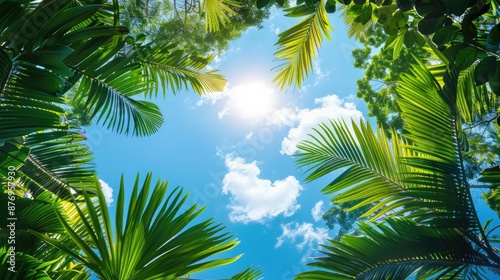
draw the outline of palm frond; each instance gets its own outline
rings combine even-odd
[[[460,113],[456,107],[459,75],[453,65],[446,69],[441,83],[434,77],[423,63],[418,61],[401,78],[397,89],[398,102],[405,125],[404,139],[393,131],[391,150],[388,141],[380,128],[377,138],[370,127],[362,123],[359,127],[352,123],[352,132],[345,123],[332,122],[330,127],[322,123],[310,140],[303,142],[297,147],[304,152],[297,155],[299,164],[311,172],[306,180],[313,180],[343,168],[348,168],[322,191],[335,194],[333,200],[340,203],[352,201],[357,203],[352,209],[371,204],[376,204],[366,215],[371,215],[371,221],[383,216],[390,228],[385,223],[373,227],[367,224],[361,225],[363,237],[347,237],[338,242],[333,242],[326,257],[313,264],[326,269],[331,268],[333,272],[314,272],[303,274],[300,279],[326,279],[330,277],[345,279],[352,277],[359,279],[403,279],[420,269],[420,275],[435,276],[463,275],[467,277],[482,273],[470,265],[498,267],[500,259],[489,243],[477,216],[468,184],[466,180],[462,156],[463,146],[461,132]],[[408,241],[400,238],[415,237],[415,233],[436,239],[425,239],[415,241],[426,250],[438,248],[440,253],[425,252],[421,254],[415,249],[408,248],[408,255],[400,258],[393,254],[395,249],[402,249]],[[390,247],[377,238],[387,234],[387,243],[395,242],[401,246]],[[378,258],[375,254],[392,257],[388,260],[372,263]],[[434,242],[451,247],[426,246]],[[374,246],[370,256],[363,256],[372,245]],[[393,219],[394,216],[406,217],[401,220]],[[420,256],[415,259],[409,256]],[[335,262],[329,259],[335,257]]]
[[[457,106],[463,121],[470,123],[474,121],[474,116],[483,116],[493,111],[496,103],[496,96],[490,93],[485,85],[477,86],[474,81],[475,64],[459,72],[457,83]],[[449,65],[440,62],[440,64],[427,65],[430,72],[435,78],[438,83],[442,86],[444,85],[444,77]]]
[[[485,271],[484,267],[477,265],[461,265],[445,266],[437,264],[432,263],[428,263],[423,265],[421,269],[417,272],[416,277],[418,279],[449,279],[472,280],[479,280],[488,279],[488,276]]]
[[[86,188],[88,192],[96,193],[95,182],[96,171],[92,162],[91,152],[86,145],[82,144],[83,136],[77,133],[62,131],[46,131],[41,133],[32,134],[27,137],[25,145],[31,148],[31,152],[24,164],[17,172],[19,173],[22,185],[30,190],[35,197],[44,192],[49,191],[54,194],[63,199],[69,199],[72,191],[77,193],[81,192],[82,187]]]
[[[132,134],[138,136],[143,136],[155,134],[163,123],[163,117],[157,106],[153,103],[134,99],[136,95],[143,93],[147,87],[140,64],[133,62],[134,53],[130,53],[123,57],[114,55],[124,46],[123,38],[117,42],[112,36],[106,43],[106,52],[102,53],[100,49],[95,52],[85,61],[74,66],[74,71],[82,77],[78,87],[75,92],[75,99],[80,100],[85,100],[87,109],[92,112],[92,117],[97,116],[97,123],[102,122],[106,127],[119,133]],[[96,69],[93,67],[97,64],[101,66]],[[117,51],[108,51],[114,49]]]
[[[213,92],[222,92],[226,83],[225,78],[214,70],[204,70],[213,58],[212,56],[204,57],[191,52],[191,53],[177,47],[178,44],[165,43],[161,44],[152,43],[141,46],[136,46],[139,56],[139,61],[144,69],[144,75],[151,82],[147,84],[146,94],[150,96],[156,96],[160,88],[165,96],[168,88],[175,94],[179,90],[190,87],[199,94]]]
[[[0,144],[0,178],[2,177],[6,179],[14,176],[9,176],[13,171],[18,170],[22,166],[29,155],[30,151],[29,147],[23,145],[25,141],[25,137],[16,137],[4,142],[3,144]],[[7,181],[13,181],[11,180],[4,180]]]
[[[232,280],[257,280],[262,279],[263,273],[262,269],[261,269],[257,267],[257,268],[251,266],[249,267],[230,278]]]
[[[406,163],[408,158],[418,158],[422,160],[431,160],[416,150],[415,146],[407,144],[397,133],[392,132],[392,146],[381,127],[376,136],[370,125],[362,122],[359,126],[352,122],[352,130],[343,122],[331,121],[329,126],[325,124],[321,124],[314,135],[310,135],[311,139],[302,142],[297,147],[302,151],[297,155],[299,167],[307,167],[305,172],[309,172],[306,181],[312,181],[338,170],[345,170],[335,179],[322,190],[326,194],[336,194],[332,199],[335,203],[356,202],[354,206],[347,210],[352,210],[368,205],[372,205],[364,215],[374,221],[382,217],[402,215],[409,215],[419,221],[444,227],[453,227],[461,225],[465,228],[471,226],[467,221],[470,216],[470,210],[468,206],[464,211],[462,201],[457,201],[454,188],[448,188],[436,182],[432,187],[426,187],[421,183],[429,183],[410,177],[415,173],[420,175],[421,169],[416,166],[410,166]]]
[[[55,212],[54,203],[56,202],[50,202],[45,199],[34,200],[29,198],[20,197],[16,196],[15,203],[16,213],[15,217],[17,218],[16,225],[16,230],[23,231],[30,229],[43,233],[63,233],[64,229],[61,224]],[[7,193],[2,192],[0,195],[0,202],[7,206],[9,197]],[[5,231],[9,222],[7,219],[3,219],[0,223],[0,230]],[[0,211],[4,214],[3,217],[11,217],[8,212],[8,207],[5,207]],[[18,244],[17,249],[26,248],[30,244]],[[7,238],[8,234],[7,234],[1,237]]]
[[[408,133],[404,136],[416,144],[408,148],[421,156],[406,157],[403,161],[407,164],[421,171],[413,172],[405,180],[410,183],[417,184],[424,188],[434,188],[438,187],[444,191],[453,193],[452,200],[448,201],[447,206],[452,209],[467,223],[464,228],[472,234],[477,234],[482,230],[474,206],[466,178],[462,157],[461,126],[459,114],[456,108],[458,72],[451,67],[444,75],[444,85],[443,89],[422,62],[417,61],[418,64],[413,65],[409,72],[402,75],[401,81],[398,90],[399,96],[398,103],[402,111],[401,115],[406,124],[405,128]]]
[[[278,50],[275,54],[276,59],[283,63],[276,67],[278,73],[273,82],[278,82],[279,87],[282,88],[295,82],[300,89],[302,83],[307,77],[312,68],[312,62],[316,57],[317,50],[321,47],[323,36],[330,40],[329,31],[334,29],[330,25],[326,11],[324,1],[320,0],[315,10],[312,10],[305,4],[284,10],[287,12],[286,16],[294,17],[308,15],[310,15],[300,22],[289,29],[279,34],[279,39],[276,45],[278,45]]]
[[[62,75],[67,74],[67,66],[52,62],[54,58],[65,57],[69,54],[69,49],[62,47],[44,49],[28,54],[18,56],[13,60],[4,50],[0,49],[0,82],[3,82],[0,86],[0,141],[29,134],[38,131],[48,129],[61,129],[65,127],[60,121],[60,117],[63,111],[57,104],[62,104],[63,100],[61,96],[65,85],[65,80]],[[35,82],[40,80],[41,78],[45,82]],[[50,72],[44,69],[51,69]]]
[[[219,31],[221,25],[224,26],[230,22],[228,15],[234,15],[238,14],[231,8],[238,8],[242,6],[240,2],[232,0],[203,0],[201,4],[201,10],[205,18],[205,29],[210,32]]]
[[[47,244],[27,231],[33,231],[43,234],[48,235],[62,243],[72,246],[69,239],[65,233],[65,229],[61,223],[58,214],[63,215],[67,222],[78,228],[78,233],[81,237],[86,236],[85,229],[80,226],[81,223],[79,215],[77,220],[73,210],[75,206],[72,202],[60,200],[49,192],[44,192],[35,198],[30,196],[28,197],[18,196],[22,194],[19,190],[24,188],[17,181],[15,200],[15,210],[16,243],[14,244],[16,253],[16,269],[17,273],[2,274],[4,271],[0,268],[0,275],[3,275],[1,279],[24,279],[31,273],[36,273],[46,276],[50,276],[46,279],[88,279],[89,275],[83,265],[74,262],[71,257],[62,253],[59,249]],[[9,244],[8,239],[10,229],[6,226],[11,222],[5,218],[0,224],[0,232],[2,244]],[[0,201],[7,206],[11,196],[2,192],[0,195]],[[5,260],[0,257],[0,267],[5,268],[7,267]],[[2,210],[4,217],[11,217],[11,213],[6,212],[8,207]],[[18,278],[8,278],[16,274]],[[38,265],[32,267],[33,262]]]
[[[349,5],[340,5],[339,10],[341,11],[340,16],[346,27],[346,32],[349,38],[353,37],[357,40],[360,40],[366,33],[370,29],[374,22],[370,20],[366,24],[362,24],[362,23],[354,20],[360,15],[355,13],[351,14],[348,13],[349,8],[355,4],[353,3]]]
[[[29,255],[19,252],[15,252],[15,257],[16,263],[14,267],[15,271],[14,272],[9,270],[10,266],[7,262],[9,258],[10,246],[6,244],[0,247],[0,278],[7,280],[35,279],[46,280],[51,280],[47,272],[47,267],[52,263],[38,260]]]
[[[323,270],[309,271],[300,274],[294,279],[405,279],[419,270],[434,268],[434,272],[451,268],[471,267],[476,265],[487,266],[495,266],[490,260],[473,248],[469,240],[453,229],[442,229],[418,224],[410,219],[402,218],[387,219],[387,224],[374,227],[366,224],[360,224],[360,232],[362,236],[345,235],[340,241],[330,241],[330,245],[324,245],[324,255],[309,265]]]
[[[84,192],[88,214],[82,221],[89,234],[92,246],[88,244],[62,217],[61,220],[69,236],[79,248],[75,249],[45,235],[30,231],[38,237],[68,254],[92,270],[100,277],[107,279],[146,279],[173,278],[228,264],[236,260],[240,256],[224,259],[214,259],[213,256],[231,249],[239,243],[227,233],[221,233],[224,228],[218,224],[214,224],[211,219],[189,226],[193,221],[204,209],[194,205],[183,211],[181,210],[188,197],[182,194],[182,189],[177,188],[167,194],[167,183],[158,181],[150,195],[152,177],[150,173],[144,181],[142,189],[139,190],[139,177],[137,177],[131,196],[127,214],[125,214],[124,184],[123,177],[118,196],[114,233],[113,232],[107,206],[102,191],[98,190],[98,201],[102,213],[98,214],[90,197]],[[78,213],[83,213],[82,208],[77,207]]]

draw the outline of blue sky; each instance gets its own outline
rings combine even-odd
[[[156,101],[165,117],[165,123],[159,132],[151,137],[137,138],[118,135],[96,126],[87,129],[88,144],[94,152],[99,177],[115,191],[109,197],[116,196],[121,174],[125,174],[126,185],[131,187],[138,172],[143,179],[149,171],[157,178],[170,181],[170,187],[181,186],[191,193],[188,202],[207,206],[202,218],[215,217],[215,221],[223,223],[242,243],[228,255],[244,254],[241,259],[231,266],[195,275],[194,278],[213,279],[227,278],[250,265],[259,266],[263,269],[265,279],[289,279],[305,269],[304,263],[312,257],[325,239],[335,235],[319,217],[329,206],[329,197],[322,195],[319,190],[334,176],[308,184],[304,183],[303,172],[297,168],[291,155],[295,152],[295,144],[306,137],[312,126],[329,118],[366,118],[366,108],[362,101],[355,98],[356,81],[364,72],[352,66],[351,50],[360,45],[346,37],[344,25],[335,15],[329,17],[334,28],[331,42],[326,41],[315,64],[315,69],[301,89],[292,88],[280,92],[272,82],[274,76],[271,69],[280,63],[273,60],[278,33],[293,25],[298,20],[284,18],[278,11],[274,10],[262,29],[251,28],[211,65],[227,77],[228,83],[226,91],[199,97],[195,92],[181,92]],[[112,215],[115,210],[111,202]]]

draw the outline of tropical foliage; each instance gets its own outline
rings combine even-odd
[[[301,87],[301,82],[305,79],[312,68],[312,59],[316,59],[316,49],[320,47],[324,36],[330,39],[328,33],[331,28],[324,5],[324,1],[320,0],[318,4],[312,8],[307,3],[291,8],[286,9],[286,16],[295,17],[307,16],[304,20],[286,31],[279,34],[278,46],[278,50],[275,54],[277,59],[284,63],[277,68],[279,73],[275,79],[281,88],[282,88],[297,81],[297,86]]]
[[[463,110],[460,105],[458,61],[449,61],[441,80],[431,73],[434,66],[427,67],[421,62],[416,63],[399,81],[397,102],[405,125],[402,136],[393,129],[391,142],[381,127],[375,133],[369,124],[346,123],[333,121],[319,126],[309,140],[303,142],[299,147],[302,151],[298,156],[298,163],[307,168],[309,173],[307,180],[312,181],[332,172],[344,170],[340,175],[323,189],[324,194],[333,194],[334,203],[356,203],[348,211],[371,205],[363,215],[369,222],[360,223],[357,235],[346,235],[339,241],[332,241],[323,247],[325,255],[310,265],[324,269],[300,274],[297,279],[389,279],[403,279],[415,274],[418,280],[430,277],[484,279],[483,267],[500,268],[499,250],[489,240],[486,228],[482,226],[475,209],[463,159],[463,153],[466,148],[462,130]],[[486,181],[498,180],[498,172],[490,174]],[[473,97],[470,93],[467,98],[470,103]]]
[[[150,42],[143,36],[129,36],[127,27],[120,26],[118,2],[61,0],[25,1],[0,0],[0,183],[2,187],[0,202],[9,207],[2,207],[0,262],[0,279],[89,279],[93,274],[102,279],[174,279],[188,276],[193,273],[231,263],[239,257],[220,258],[218,254],[231,249],[239,243],[224,231],[224,227],[209,220],[196,222],[203,208],[185,205],[187,195],[179,188],[167,192],[167,183],[160,181],[152,188],[150,174],[141,186],[138,177],[126,211],[124,186],[122,182],[117,205],[119,210],[113,227],[92,160],[92,153],[85,144],[85,135],[78,127],[94,119],[106,129],[135,136],[146,136],[155,133],[164,121],[157,105],[142,99],[190,88],[199,94],[223,90],[226,80],[215,70],[205,69],[213,57],[185,50],[174,42]],[[257,279],[262,274],[260,270],[250,267],[233,278]],[[76,104],[79,112],[68,113],[67,102]],[[84,123],[74,115],[87,116]]]
[[[196,272],[232,263],[239,257],[219,258],[220,254],[233,248],[238,242],[213,220],[195,221],[203,209],[196,205],[183,207],[187,197],[179,187],[169,192],[165,181],[152,186],[150,173],[141,184],[138,176],[127,204],[125,197],[125,184],[122,180],[113,224],[80,126],[94,120],[111,131],[136,136],[155,134],[164,120],[156,104],[143,99],[190,88],[199,94],[223,90],[225,79],[215,71],[205,68],[213,58],[182,48],[191,45],[172,41],[149,40],[145,35],[131,34],[123,22],[149,23],[165,9],[155,1],[123,1],[146,8],[145,14],[139,13],[121,20],[118,2],[62,0],[24,1],[0,0],[0,178],[3,189],[0,202],[10,206],[1,210],[4,217],[13,217],[14,209],[18,221],[1,220],[0,277],[4,279],[87,279],[94,275],[103,279],[182,279]],[[318,269],[299,274],[296,279],[428,279],[485,279],[485,268],[500,269],[500,252],[491,233],[497,228],[480,222],[472,197],[467,158],[487,157],[483,164],[473,167],[482,174],[477,181],[491,190],[485,197],[494,211],[500,209],[498,196],[499,166],[485,166],[496,162],[499,154],[482,140],[473,142],[476,124],[486,124],[490,129],[492,142],[498,135],[492,121],[498,118],[497,96],[500,92],[498,1],[412,0],[403,1],[371,0],[297,0],[291,8],[288,1],[259,0],[252,2],[225,0],[184,1],[184,25],[189,19],[190,3],[197,3],[196,24],[202,19],[206,33],[231,29],[229,23],[255,8],[267,9],[273,5],[285,7],[286,16],[304,18],[294,26],[278,35],[276,58],[280,63],[275,80],[280,88],[295,84],[300,87],[312,69],[318,50],[332,29],[327,15],[339,9],[351,36],[361,40],[366,32],[380,32],[372,45],[382,46],[381,61],[399,59],[405,62],[405,71],[383,67],[371,70],[374,77],[390,83],[380,100],[377,92],[368,90],[363,98],[369,102],[389,100],[384,117],[397,112],[400,122],[384,123],[375,131],[368,122],[333,121],[319,125],[311,136],[299,146],[298,163],[308,171],[307,181],[313,181],[335,171],[341,174],[322,190],[334,203],[350,207],[333,213],[358,212],[362,220],[353,233],[348,225],[342,229],[347,233],[323,246],[324,255],[309,265]],[[254,279],[262,276],[261,270],[250,267],[230,279]],[[369,53],[357,52],[359,67],[366,67]],[[16,274],[11,273],[9,261],[16,259]],[[21,242],[12,243],[8,236],[12,231]],[[78,110],[68,112],[67,103]]]
[[[210,268],[228,264],[236,260],[239,256],[226,259],[205,260],[209,257],[231,249],[239,243],[227,233],[221,233],[223,227],[208,220],[192,225],[194,219],[202,213],[203,209],[194,205],[183,211],[187,197],[178,187],[168,193],[168,182],[158,181],[151,191],[152,177],[149,173],[140,188],[139,175],[136,180],[128,203],[125,202],[125,184],[122,177],[116,208],[115,226],[111,226],[111,220],[105,198],[99,188],[96,202],[88,194],[81,197],[85,202],[82,206],[78,206],[77,198],[73,198],[76,213],[82,224],[70,224],[61,212],[55,212],[67,235],[69,243],[29,229],[29,231],[40,239],[60,250],[88,268],[101,279],[173,279]]]
[[[263,20],[269,17],[269,6],[259,10],[253,1],[249,0],[239,1],[209,1],[191,0],[177,1],[149,0],[145,1],[127,0],[119,0],[120,10],[120,20],[122,24],[129,27],[132,35],[145,34],[150,41],[176,41],[188,50],[196,50],[202,53],[214,53],[219,54],[228,49],[230,41],[240,37],[243,32],[251,27],[261,28]],[[208,23],[213,23],[216,30],[209,29]],[[221,24],[217,23],[220,18]]]

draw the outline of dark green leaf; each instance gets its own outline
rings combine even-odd
[[[365,3],[362,7],[362,11],[360,17],[360,22],[364,25],[369,22],[372,16],[372,7],[370,3]]]
[[[379,23],[385,27],[388,26],[391,21],[393,11],[386,6],[382,6],[384,7],[380,7],[377,9],[378,13],[378,23]]]
[[[480,61],[476,67],[476,69],[474,73],[474,81],[476,85],[480,85],[484,84],[490,80],[494,75],[496,71],[497,66],[497,62],[495,57],[491,56],[488,56]]]
[[[500,24],[498,24],[496,25],[490,29],[486,42],[486,46],[487,50],[491,51],[496,53],[499,49],[500,41]]]
[[[347,15],[349,16],[356,17],[362,15],[363,5],[355,4],[356,5],[352,5],[347,11]]]
[[[445,26],[437,30],[432,39],[433,42],[438,45],[443,45],[449,43],[460,29],[460,28],[454,25],[448,25],[450,26]]]
[[[258,9],[260,9],[268,5],[270,1],[271,0],[256,0],[256,5]]]
[[[396,3],[399,9],[403,11],[407,11],[413,8],[414,2],[414,0],[396,0]]]
[[[384,26],[384,31],[387,35],[392,36],[396,36],[398,34],[398,30],[399,31],[397,27],[393,27],[387,26],[385,28]]]
[[[455,61],[457,69],[458,70],[460,71],[467,68],[473,64],[476,61],[477,57],[477,47],[468,46],[458,51],[458,53],[456,56]]]
[[[466,16],[467,17],[468,17],[472,20],[476,19],[486,13],[490,11],[491,7],[490,0],[486,1],[478,1],[467,11]]]
[[[421,16],[426,18],[441,17],[445,15],[445,8],[443,4],[440,0],[416,0],[415,3],[415,8],[418,14]]]
[[[467,42],[471,42],[477,37],[478,33],[477,28],[470,17],[469,16],[465,16],[463,21],[462,22],[462,33],[464,37],[464,41]]]
[[[425,35],[429,35],[435,33],[437,29],[441,27],[444,23],[446,19],[446,18],[442,16],[437,16],[439,17],[427,17],[423,19],[418,22],[418,31],[423,34]]]
[[[416,41],[416,42],[419,46],[423,46],[427,44],[425,37],[421,34],[418,32],[414,32],[415,37]]]
[[[495,166],[487,168],[481,172],[481,177],[477,180],[480,182],[487,183],[491,184],[492,187],[499,187],[500,181],[500,165],[495,165]]]
[[[449,11],[453,14],[457,16],[461,16],[466,10],[477,2],[480,2],[476,0],[445,0],[445,4],[449,9]]]
[[[3,143],[3,145],[0,145],[0,177],[9,178],[9,172],[17,170],[23,165],[30,152],[30,148],[23,145],[24,137],[20,137],[14,138]]]
[[[408,30],[404,36],[404,44],[407,48],[411,48],[415,43],[416,39],[415,34],[416,33],[412,30],[409,31]]]
[[[327,1],[326,1],[325,5],[325,9],[327,13],[334,13],[336,10],[336,4],[335,0],[329,0]]]
[[[495,73],[492,77],[489,82],[489,85],[492,91],[498,96],[500,96],[500,63],[498,60],[496,63],[496,69]]]
[[[390,27],[396,28],[400,28],[407,25],[408,21],[408,15],[404,13],[400,10],[398,10],[393,14],[390,24],[389,22]]]

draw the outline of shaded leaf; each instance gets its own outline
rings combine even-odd
[[[481,85],[487,83],[494,75],[496,71],[497,65],[497,63],[496,58],[492,56],[490,56],[483,58],[477,65],[474,74],[474,80],[476,84],[477,85]]]

